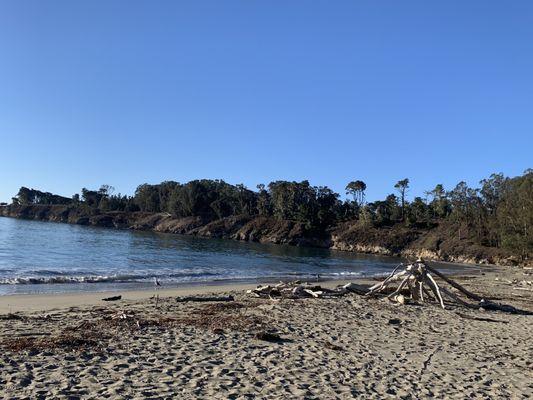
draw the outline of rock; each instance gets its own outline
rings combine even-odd
[[[400,294],[396,296],[395,295],[395,299],[399,304],[404,305],[406,304],[406,300],[405,296],[404,296]]]

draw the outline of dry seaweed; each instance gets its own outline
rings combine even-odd
[[[260,303],[245,304],[238,302],[215,303],[188,310],[187,314],[183,316],[165,315],[148,315],[144,312],[124,311],[110,313],[105,310],[101,310],[97,313],[92,313],[89,318],[73,326],[67,326],[55,335],[47,333],[48,337],[37,337],[40,333],[21,333],[24,337],[6,339],[0,342],[0,348],[9,351],[15,351],[57,349],[68,351],[90,348],[103,350],[103,344],[116,337],[146,329],[170,329],[188,326],[219,333],[226,331],[252,332],[265,327],[266,319],[245,312],[248,308],[255,307]],[[11,319],[24,319],[18,316],[13,317],[14,314],[9,314]]]
[[[87,332],[82,335],[76,335],[64,332],[56,336],[44,337],[22,337],[4,340],[2,343],[2,348],[6,350],[15,352],[26,351],[41,351],[45,350],[58,349],[78,351],[88,348],[98,347],[104,337],[96,332]]]
[[[217,303],[204,306],[184,317],[176,319],[176,323],[219,332],[222,330],[249,331],[260,328],[265,324],[265,319],[254,315],[246,314],[244,311],[248,308],[257,306],[257,303],[244,304],[237,302],[232,303]]]

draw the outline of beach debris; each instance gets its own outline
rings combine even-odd
[[[283,340],[279,334],[266,331],[261,331],[256,333],[254,337],[259,340],[275,343],[278,343],[283,341]]]
[[[80,351],[87,348],[98,347],[99,343],[104,337],[99,333],[90,331],[77,334],[65,331],[57,335],[52,336],[47,335],[19,335],[19,337],[3,340],[0,347],[6,350],[15,352],[26,351],[35,354],[43,350],[58,349],[72,351]]]
[[[479,309],[483,310],[494,311],[500,311],[512,314],[529,315],[533,315],[533,312],[518,309],[514,306],[497,303],[492,302],[482,299],[479,303]]]
[[[402,305],[406,304],[407,300],[405,296],[401,294],[399,294],[395,296],[395,301],[400,304]]]
[[[367,292],[367,288],[361,285],[359,285],[351,282],[349,283],[344,285],[343,288],[344,289],[349,292],[350,292],[363,295],[364,294]]]
[[[339,297],[351,293],[373,297],[383,296],[387,299],[391,300],[400,305],[405,305],[413,302],[420,303],[435,302],[445,310],[446,303],[451,305],[455,304],[474,309],[497,311],[515,314],[530,315],[531,312],[517,309],[513,306],[496,303],[472,292],[434,268],[426,264],[421,258],[410,264],[400,264],[383,280],[372,286],[368,287],[354,283],[348,283],[332,289],[300,281],[283,282],[273,285],[260,285],[253,289],[247,290],[247,294],[258,298],[269,299],[273,301],[279,301],[283,299],[314,299]]]
[[[410,300],[424,302],[436,302],[445,310],[445,298],[447,303],[459,305],[474,309],[498,311],[515,314],[530,314],[529,312],[517,309],[513,306],[496,303],[491,301],[471,292],[464,287],[440,272],[436,269],[426,264],[421,258],[415,262],[407,265],[401,264],[396,267],[384,280],[370,287],[365,296],[376,296],[385,293],[387,298],[395,301],[400,304],[406,304]],[[437,284],[437,278],[444,282],[438,283]],[[458,293],[452,292],[452,288],[457,290]],[[478,303],[467,302],[467,300],[472,300]],[[450,288],[444,286],[443,283],[448,284]],[[465,299],[461,298],[460,294],[467,298]],[[410,298],[405,296],[410,294]]]
[[[101,299],[103,300],[101,301],[108,301],[106,302],[113,301],[117,301],[122,299],[122,296],[120,295],[116,295],[118,296],[113,296]]]
[[[111,316],[111,319],[129,319],[134,318],[134,315],[132,314],[126,314],[126,313],[121,311]]]
[[[176,300],[178,302],[231,302],[235,300],[233,296],[229,295],[231,296],[191,296],[177,297]]]
[[[96,307],[88,313],[72,317],[58,325],[52,320],[43,320],[42,328],[49,326],[53,328],[47,332],[28,330],[16,332],[8,338],[0,338],[0,352],[8,351],[13,352],[27,351],[35,354],[44,350],[51,350],[55,352],[92,350],[104,353],[108,348],[108,343],[115,340],[121,341],[130,334],[136,336],[145,331],[159,331],[188,328],[192,328],[219,334],[234,332],[245,334],[251,338],[259,331],[275,332],[275,322],[266,315],[250,312],[263,303],[251,299],[245,302],[231,301],[227,301],[199,304],[184,304],[177,313],[175,309],[154,310],[150,308],[142,310],[125,308],[120,310],[113,310],[102,307]],[[17,314],[8,314],[0,316],[16,320],[19,320]],[[23,316],[24,320],[34,317]]]
[[[288,299],[319,298],[325,298],[338,297],[350,293],[355,293],[362,294],[366,292],[363,287],[353,283],[349,283],[343,286],[338,286],[337,288],[333,289],[326,288],[315,284],[303,283],[298,280],[297,281],[287,282],[281,282],[275,285],[260,285],[254,289],[247,290],[247,294],[260,298],[267,298],[273,300],[278,300],[283,298]]]
[[[332,350],[339,351],[343,351],[344,349],[344,348],[340,346],[335,344],[328,341],[324,341],[323,343],[324,347]]]
[[[22,320],[25,318],[20,315],[12,313],[7,313],[9,314],[0,315],[0,320]]]
[[[205,330],[209,330],[215,333],[222,333],[228,331],[233,331],[249,333],[266,329],[270,325],[270,320],[266,317],[253,314],[247,311],[259,305],[258,303],[250,302],[243,303],[239,302],[223,302],[204,305],[193,310],[185,316],[176,318],[174,323],[178,326],[189,326]]]
[[[395,325],[400,325],[402,322],[403,321],[397,318],[393,318],[388,320],[388,324]]]
[[[470,305],[450,290],[438,284],[435,278],[437,277],[457,290],[468,298],[479,302],[484,300],[481,297],[469,291],[465,288],[428,265],[420,258],[416,262],[407,265],[401,264],[396,267],[386,279],[370,287],[366,295],[369,296],[375,296],[394,287],[393,291],[385,296],[389,299],[391,299],[401,304],[405,304],[407,299],[401,292],[406,291],[409,293],[412,300],[423,302],[436,301],[443,309],[445,308],[444,297],[445,295],[454,303],[458,303],[462,305]]]
[[[49,336],[52,334],[48,332],[20,332],[22,333],[15,334],[15,336],[20,337],[27,337],[44,336]]]

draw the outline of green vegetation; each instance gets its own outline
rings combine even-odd
[[[309,235],[320,235],[349,220],[362,227],[383,228],[398,226],[420,229],[445,227],[446,234],[483,246],[507,249],[525,259],[533,254],[533,170],[529,169],[521,176],[509,178],[499,174],[494,174],[480,182],[480,188],[470,188],[464,181],[448,192],[440,183],[426,193],[426,198],[416,197],[410,202],[406,198],[409,188],[409,179],[400,180],[394,186],[399,195],[391,194],[383,200],[365,203],[366,184],[359,180],[348,183],[345,191],[352,199],[341,200],[339,194],[324,186],[313,186],[307,181],[298,182],[278,181],[257,185],[257,191],[248,190],[244,185],[232,185],[220,180],[196,180],[183,184],[172,181],[166,181],[156,185],[143,184],[138,187],[133,197],[114,193],[114,188],[106,184],[97,190],[82,189],[81,193],[68,198],[22,187],[12,202],[17,205],[42,204],[67,204],[71,207],[103,211],[115,211],[157,213],[167,213],[177,218],[194,216],[200,217],[205,221],[212,221],[232,216],[270,217],[279,220],[301,222]]]
[[[70,198],[57,195],[53,194],[49,192],[43,192],[38,190],[21,187],[16,197],[12,198],[13,204],[68,204],[72,201]]]

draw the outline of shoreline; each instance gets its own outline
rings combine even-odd
[[[247,290],[255,288],[260,284],[272,283],[273,282],[258,281],[254,283],[227,283],[187,285],[180,287],[157,289],[135,289],[123,290],[56,293],[12,294],[0,296],[0,314],[24,312],[32,312],[49,311],[81,306],[90,306],[125,303],[149,300],[158,294],[160,298],[212,294],[219,294],[231,292],[239,292],[243,293]],[[330,288],[350,282],[356,282],[361,283],[370,282],[372,278],[359,278],[361,279],[321,280],[319,285]],[[106,302],[101,299],[118,295],[122,295],[121,301]]]
[[[73,307],[92,305],[110,304],[102,300],[104,298],[121,295],[123,303],[148,300],[157,294],[161,299],[170,297],[238,292],[244,293],[246,290],[254,288],[261,284],[270,284],[277,283],[281,280],[267,279],[258,279],[251,281],[225,281],[193,282],[155,289],[155,287],[114,289],[110,290],[98,290],[40,293],[17,293],[0,295],[0,314],[23,312],[29,312],[48,311]],[[474,276],[479,276],[504,270],[507,268],[505,267],[438,262],[444,264],[465,268],[452,273],[446,273],[455,277]],[[351,282],[359,284],[368,284],[383,274],[373,276],[355,276],[351,278],[337,279],[320,279],[317,283],[324,287],[331,288]],[[305,279],[300,279],[305,283]]]
[[[239,281],[216,281],[179,283],[157,289],[153,287],[133,288],[127,286],[123,289],[117,288],[106,290],[92,290],[57,292],[19,293],[0,294],[0,314],[23,312],[41,312],[80,306],[109,304],[101,299],[114,296],[122,295],[121,302],[130,302],[147,300],[158,294],[159,298],[209,294],[218,294],[230,292],[244,292],[261,284],[268,284],[277,283],[281,280],[288,281],[288,279],[266,279]],[[436,262],[440,264],[463,268],[454,272],[447,272],[447,275],[452,275],[456,277],[477,276],[505,271],[510,268],[493,265],[485,265],[445,262]],[[352,282],[360,284],[370,283],[383,274],[372,276],[353,276],[351,279],[347,277],[343,279],[320,279],[318,283],[322,286],[330,288]],[[298,279],[306,282],[312,280]]]

